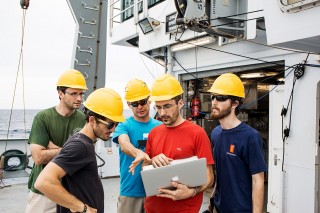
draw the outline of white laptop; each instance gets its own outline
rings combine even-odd
[[[174,181],[185,184],[189,187],[194,187],[202,185],[206,183],[207,176],[206,165],[206,158],[199,159],[195,156],[190,158],[177,160],[172,161],[170,165],[161,167],[153,168],[152,165],[145,166],[141,172],[141,174],[146,194],[146,196],[151,196],[159,194],[158,189],[163,188],[172,188],[171,181]]]

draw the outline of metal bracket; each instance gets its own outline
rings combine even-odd
[[[88,35],[82,35],[82,32],[79,32],[79,37],[82,38],[94,39],[95,35],[92,33],[91,33]]]
[[[90,53],[92,55],[93,54],[92,50],[94,50],[89,46],[88,45],[88,50],[82,49],[79,47],[81,46],[77,46],[78,51],[81,52]]]
[[[81,22],[85,24],[96,25],[97,21],[95,19],[91,19],[91,21],[87,21],[82,17],[80,17]]]
[[[86,3],[82,2],[82,6],[86,9],[97,11],[99,10],[99,6],[95,5],[92,6],[94,7],[88,7],[87,8]]]
[[[81,66],[90,66],[91,63],[88,59],[86,60],[87,64],[83,63],[79,63],[77,59],[75,59],[76,63],[76,65]]]
[[[276,154],[274,154],[274,165],[277,165],[277,162],[281,160],[279,157],[278,159]]]

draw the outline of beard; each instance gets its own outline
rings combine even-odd
[[[230,115],[232,110],[231,111],[232,106],[231,105],[225,109],[222,110],[216,107],[214,107],[214,108],[211,113],[211,115],[210,113],[212,119],[215,119],[220,120]]]
[[[100,129],[96,128],[98,129],[93,129],[93,132],[96,138],[98,139],[98,138],[104,141],[106,141],[110,139],[110,134],[106,135],[102,132],[104,131],[100,131],[102,130]]]
[[[172,115],[173,116],[165,115],[161,116],[161,119],[164,125],[165,124],[167,126],[172,126],[178,119],[179,115],[179,111],[175,111]]]

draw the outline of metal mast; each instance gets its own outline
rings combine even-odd
[[[105,86],[106,58],[106,43],[107,35],[106,37],[107,19],[107,4],[106,0],[67,0],[68,4],[79,27],[77,38],[77,44],[74,51],[74,68],[82,72],[86,79],[88,88],[87,94],[88,94],[97,89]]]

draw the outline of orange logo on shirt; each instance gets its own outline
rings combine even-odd
[[[234,148],[236,147],[232,144],[231,143],[229,151],[230,153],[234,153]]]

